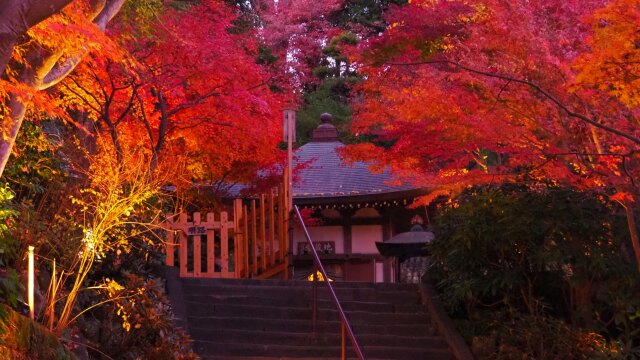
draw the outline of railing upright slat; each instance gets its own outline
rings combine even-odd
[[[256,276],[258,273],[258,263],[257,252],[258,248],[257,227],[257,214],[256,201],[251,199],[251,211],[252,223],[251,227],[252,249],[252,258],[253,276]]]
[[[266,199],[265,194],[260,194],[260,200],[259,198],[260,204],[259,208],[260,210],[260,227],[259,231],[260,235],[260,249],[261,259],[260,263],[261,267],[261,273],[267,270],[267,262],[268,252],[266,248],[266,236],[267,238],[266,225],[267,221],[266,220],[265,201]]]

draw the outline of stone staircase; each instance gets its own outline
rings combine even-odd
[[[318,324],[316,334],[312,330],[312,288],[310,282],[298,281],[234,279],[184,279],[179,279],[179,290],[169,288],[171,300],[182,314],[183,325],[193,337],[195,350],[204,360],[243,359],[261,360],[274,359],[339,359],[341,352],[341,328],[339,317],[325,284],[318,283]],[[444,340],[436,334],[428,316],[420,303],[416,286],[408,284],[381,284],[334,282],[336,292],[349,319],[356,337],[361,346],[366,359],[400,359],[404,360],[433,359],[454,359],[452,353]],[[351,359],[356,357],[347,338],[347,356]]]

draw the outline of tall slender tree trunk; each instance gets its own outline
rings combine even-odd
[[[628,225],[636,263],[639,273],[640,271],[640,240],[638,235],[633,206],[633,204],[628,201],[624,204],[623,204],[625,211]]]

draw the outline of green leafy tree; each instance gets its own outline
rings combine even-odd
[[[428,276],[436,282],[443,293],[443,298],[456,315],[474,321],[484,318],[483,310],[491,310],[493,314],[505,312],[504,321],[497,322],[495,327],[511,323],[534,323],[546,327],[563,320],[571,327],[588,329],[618,343],[630,355],[637,346],[640,308],[640,279],[627,258],[631,252],[629,240],[615,235],[624,233],[624,215],[614,213],[614,207],[602,196],[549,185],[528,186],[507,184],[500,187],[478,187],[467,191],[443,208],[434,229],[438,239],[430,245],[433,263]],[[545,333],[531,324],[531,332]],[[553,343],[553,338],[544,339]],[[532,352],[530,356],[540,357]]]

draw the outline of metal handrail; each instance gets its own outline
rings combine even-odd
[[[301,214],[297,205],[294,205],[293,207],[301,224],[303,230],[310,247],[313,260],[315,267],[313,273],[313,329],[315,333],[317,320],[317,271],[320,271],[325,283],[327,286],[342,321],[342,359],[346,359],[346,350],[345,331],[350,339],[357,356],[360,360],[364,360],[364,356],[360,347],[356,339],[352,329],[333,287],[330,282],[324,267],[315,248]]]

